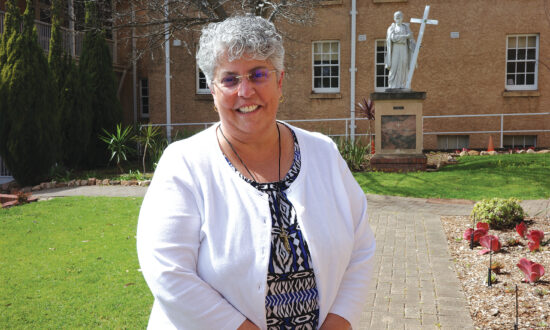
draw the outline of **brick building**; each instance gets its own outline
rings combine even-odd
[[[431,5],[430,18],[438,20],[440,24],[427,26],[412,84],[414,90],[427,92],[424,108],[424,149],[486,148],[490,134],[496,147],[550,147],[550,96],[543,91],[550,82],[550,66],[544,62],[550,52],[550,10],[546,0],[501,0],[497,2],[478,0],[431,1],[409,0],[356,0],[355,35],[351,36],[353,17],[352,0],[328,0],[316,10],[316,23],[310,27],[278,25],[285,37],[286,73],[283,92],[286,100],[280,105],[279,120],[309,120],[292,123],[299,126],[333,135],[351,134],[351,119],[355,104],[375,91],[383,91],[387,82],[383,64],[386,30],[393,20],[393,13],[400,9],[404,14],[407,23],[411,17],[421,18],[426,4]],[[125,110],[125,122],[167,124],[166,98],[166,69],[164,50],[159,50],[152,56],[143,57],[134,64],[129,60],[133,47],[140,47],[140,42],[128,42],[131,30],[118,30],[112,37],[115,70],[119,79],[119,96]],[[176,35],[170,41],[170,121],[174,130],[196,130],[217,119],[211,96],[194,60],[194,47],[199,36],[198,32]],[[366,120],[356,120],[355,134],[366,134]],[[412,31],[418,36],[419,24],[411,24]],[[352,50],[355,46],[355,68],[352,68]],[[356,77],[352,83],[352,70]],[[42,18],[39,10],[36,19]]]

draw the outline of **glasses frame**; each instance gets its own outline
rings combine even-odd
[[[223,86],[223,84],[219,81],[212,80],[212,83],[217,85],[221,89],[233,92],[237,90],[242,82],[242,78],[246,77],[247,80],[251,83],[255,85],[260,83],[251,80],[252,75],[256,74],[254,73],[256,72],[250,72],[250,73],[242,75],[237,75],[233,76],[237,79],[237,83],[233,86],[227,87],[229,86]],[[278,72],[278,70],[277,69],[273,69],[271,70],[267,70],[267,73],[270,74],[274,72]],[[259,69],[255,70],[256,71]]]

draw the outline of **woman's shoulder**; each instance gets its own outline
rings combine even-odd
[[[210,127],[187,138],[173,142],[166,148],[163,154],[163,157],[176,158],[189,161],[202,159],[208,157],[212,154],[211,146],[214,144],[212,142],[215,137],[215,127]]]

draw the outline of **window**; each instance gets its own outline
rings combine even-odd
[[[506,75],[506,90],[536,90],[538,87],[538,59],[539,37],[538,35],[511,35],[507,37],[507,52]]]
[[[463,148],[469,148],[469,135],[438,135],[437,137],[438,149],[443,150],[449,150],[456,149],[460,150]]]
[[[505,135],[503,138],[503,147],[506,148],[523,148],[536,147],[536,135]]]
[[[148,83],[148,79],[140,79],[140,97],[141,113],[141,117],[144,118],[148,118],[149,116],[149,102]]]
[[[340,93],[340,64],[339,60],[340,56],[340,52],[339,41],[322,41],[320,42],[313,42],[313,49],[312,53],[313,57],[313,91],[317,93]]]
[[[207,84],[206,78],[203,72],[197,66],[196,71],[196,93],[199,94],[210,94],[210,90]]]
[[[386,46],[386,39],[375,40],[375,91],[380,92],[384,91],[388,86],[388,80],[389,70],[385,69]]]

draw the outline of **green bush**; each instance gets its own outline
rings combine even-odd
[[[472,217],[478,221],[489,223],[490,228],[496,229],[511,228],[522,221],[525,215],[524,211],[520,204],[519,200],[515,198],[504,199],[500,198],[493,198],[489,199],[485,199],[475,204],[471,214]]]
[[[342,138],[337,141],[338,148],[342,156],[352,171],[357,171],[361,170],[363,165],[365,161],[365,156],[369,150],[368,146],[364,146],[359,142],[357,140],[353,142],[349,139]]]

